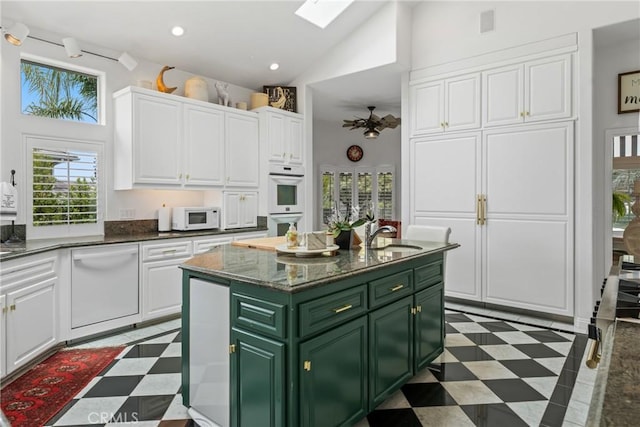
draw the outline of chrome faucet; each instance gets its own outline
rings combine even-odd
[[[397,229],[395,227],[388,225],[382,226],[378,228],[371,234],[371,228],[372,222],[367,222],[365,225],[365,240],[366,248],[371,248],[372,243],[378,234],[382,232],[397,232]]]

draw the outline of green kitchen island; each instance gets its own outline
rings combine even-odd
[[[460,245],[379,238],[375,245],[380,249],[340,250],[334,256],[302,257],[265,250],[222,245],[183,263],[182,350],[182,401],[196,422],[201,426],[266,427],[329,427],[354,425],[443,352],[444,344],[444,253]]]

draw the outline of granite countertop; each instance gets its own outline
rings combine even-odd
[[[106,236],[104,235],[47,239],[27,240],[19,244],[0,244],[0,252],[5,252],[0,255],[0,261],[5,261],[56,249],[109,244],[141,242],[140,241],[182,238],[205,236],[223,236],[232,234],[252,232],[261,232],[269,230],[265,227],[257,227],[255,228],[246,228],[226,230],[213,230],[157,232],[145,232]]]
[[[626,426],[637,425],[640,415],[640,408],[638,404],[640,396],[640,323],[618,319],[610,327],[605,336],[605,341],[595,385],[588,418],[588,426]]]
[[[432,242],[379,238],[377,246],[381,247],[391,244],[415,245],[422,248],[414,251],[395,251],[391,248],[368,250],[363,248],[337,251],[334,256],[298,257],[291,254],[284,254],[269,250],[223,245],[203,254],[197,255],[182,264],[181,268],[222,278],[271,288],[290,293],[294,293],[306,289],[377,269],[389,265],[406,261],[418,257],[447,251],[459,247],[454,243],[448,244]]]

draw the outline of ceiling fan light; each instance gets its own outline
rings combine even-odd
[[[364,137],[367,139],[375,139],[378,137],[379,133],[376,129],[367,129],[364,133]]]

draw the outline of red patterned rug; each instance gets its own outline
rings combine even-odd
[[[41,426],[59,411],[121,352],[124,347],[106,347],[104,348],[72,349],[60,351],[33,368],[1,390],[1,408],[10,422],[12,427],[28,427]]]

